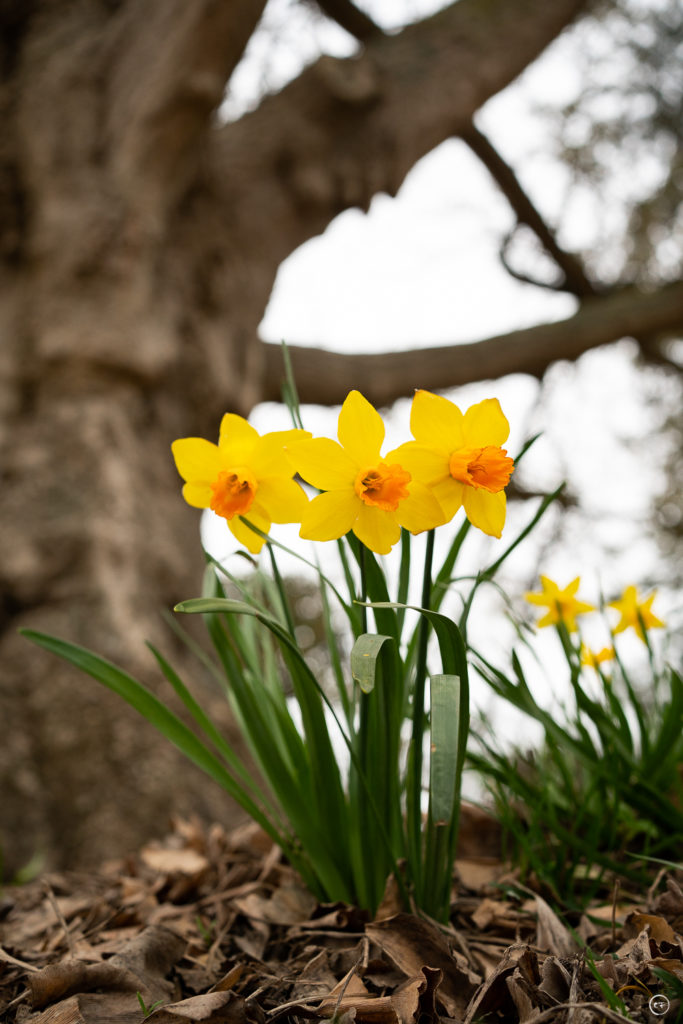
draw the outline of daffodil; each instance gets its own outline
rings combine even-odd
[[[323,492],[312,499],[302,518],[300,532],[301,538],[319,541],[337,539],[351,531],[369,549],[380,554],[387,554],[399,538],[402,526],[413,534],[428,530],[446,521],[440,505],[426,485],[419,464],[409,471],[400,461],[395,450],[381,456],[385,433],[382,417],[358,391],[351,391],[344,402],[338,420],[338,442],[324,438],[305,440],[287,446],[297,471],[309,484]]]
[[[645,600],[639,598],[636,586],[630,584],[624,590],[620,599],[609,603],[609,607],[613,608],[619,612],[620,619],[613,633],[619,633],[629,628],[633,628],[644,641],[645,639],[644,630],[655,628],[664,628],[666,623],[660,619],[652,612],[651,607],[656,595],[654,590]]]
[[[253,553],[259,553],[265,540],[250,529],[240,517],[245,517],[266,534],[273,523],[300,522],[309,502],[304,490],[293,478],[294,470],[284,447],[297,438],[311,437],[309,432],[299,430],[273,432],[262,435],[241,416],[228,413],[222,418],[218,446],[202,438],[192,437],[176,440],[171,447],[178,471],[184,480],[183,497],[193,507],[211,509],[226,520],[229,528],[237,540]]]
[[[562,590],[556,583],[546,576],[541,575],[540,580],[542,588],[541,592],[526,592],[525,599],[530,603],[534,605],[547,608],[547,613],[538,620],[537,625],[540,628],[562,622],[570,632],[577,631],[576,616],[595,610],[594,606],[585,602],[578,600],[576,596],[580,583],[580,576],[575,579]]]
[[[580,653],[580,657],[581,665],[597,669],[604,663],[613,660],[615,656],[615,652],[613,647],[604,647],[598,651],[594,651],[586,645],[582,643]]]
[[[427,482],[444,511],[448,522],[462,506],[470,522],[487,534],[497,537],[501,536],[506,514],[506,496],[504,490],[514,469],[514,463],[502,446],[509,434],[509,425],[497,399],[487,399],[472,406],[464,413],[450,400],[427,391],[418,390],[413,399],[410,421],[413,440],[400,447],[396,454],[409,472],[420,474]]]

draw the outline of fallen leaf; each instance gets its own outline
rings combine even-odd
[[[503,1020],[513,1020],[510,1014],[517,1013],[506,980],[512,976],[518,966],[522,965],[527,974],[538,976],[538,962],[536,953],[528,946],[519,944],[509,947],[498,967],[476,993],[468,1005],[463,1024],[471,1024],[475,1019],[482,1018],[489,1014],[500,1013]]]
[[[212,992],[197,995],[156,1009],[148,1016],[144,1018],[146,1024],[175,1024],[179,1021],[204,1022],[208,1024],[241,1024],[247,1020],[245,1010],[244,1000],[238,997],[232,991]]]
[[[559,918],[541,896],[535,896],[535,905],[537,920],[536,946],[540,949],[560,957],[569,957],[577,951],[577,944]]]
[[[658,915],[653,915],[636,912],[632,912],[627,916],[624,926],[624,937],[629,938],[638,935],[645,927],[649,928],[650,937],[657,943],[666,942],[674,944],[676,940],[675,934],[669,923],[662,917]]]
[[[424,967],[441,970],[442,978],[437,997],[450,1017],[461,1017],[464,1013],[468,1003],[481,981],[480,977],[457,962],[443,933],[434,925],[425,920],[409,914],[400,914],[387,919],[366,924],[366,933],[371,940],[377,943],[380,947],[409,978],[419,975]]]
[[[176,873],[194,876],[200,875],[208,869],[210,865],[206,857],[191,848],[177,849],[158,848],[153,846],[147,846],[139,853],[144,864],[153,870],[161,873],[171,875]]]

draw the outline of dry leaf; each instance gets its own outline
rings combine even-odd
[[[631,912],[626,919],[623,932],[626,938],[637,936],[644,928],[649,927],[650,936],[656,943],[667,942],[672,944],[676,943],[676,936],[671,926],[663,917],[636,912]]]
[[[492,975],[482,986],[472,999],[467,1009],[463,1024],[471,1024],[474,1020],[492,1013],[500,1012],[506,1020],[510,1019],[509,1014],[515,1010],[506,982],[513,974],[519,965],[523,965],[527,974],[538,975],[537,956],[527,945],[515,945],[508,948],[502,960]]]
[[[424,967],[441,970],[443,975],[437,997],[450,1017],[461,1017],[464,1013],[468,1003],[481,980],[479,976],[458,964],[443,933],[433,924],[409,914],[399,914],[391,918],[366,924],[366,932],[408,977],[419,975]]]
[[[577,945],[567,929],[547,903],[542,897],[536,895],[535,904],[537,920],[536,944],[538,948],[560,957],[569,957],[577,951]]]
[[[167,875],[180,874],[198,876],[208,869],[210,865],[206,857],[191,848],[181,849],[170,849],[147,846],[141,851],[140,856],[144,864],[153,870]]]
[[[202,1022],[202,1024],[243,1024],[246,1020],[244,1001],[236,996],[233,992],[210,992],[194,996],[157,1009],[145,1018],[145,1024],[177,1024],[182,1021],[188,1021],[192,1024]]]

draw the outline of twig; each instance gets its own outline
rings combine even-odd
[[[616,945],[616,915],[617,901],[620,888],[620,882],[618,878],[614,882],[611,918],[611,943],[613,950]]]
[[[76,959],[76,953],[72,938],[65,918],[59,906],[53,890],[49,882],[46,879],[43,884],[46,895],[64,932],[71,957]]]
[[[545,1022],[550,1022],[557,1021],[557,1014],[562,1010],[572,1011],[578,1009],[587,1009],[600,1016],[602,1020],[612,1021],[616,1024],[623,1024],[626,1019],[623,1015],[617,1013],[601,1003],[589,1002],[576,1002],[560,1004],[542,1012],[539,1016],[533,1018],[534,1024],[545,1024]]]
[[[40,968],[26,962],[18,959],[12,956],[1,947],[0,948],[0,959],[8,963],[26,970],[30,972],[38,972]]]

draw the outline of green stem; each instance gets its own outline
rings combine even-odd
[[[408,808],[409,848],[411,852],[413,877],[419,900],[422,872],[422,841],[421,801],[422,785],[424,714],[425,690],[429,628],[429,622],[426,616],[422,616],[420,623],[413,694],[413,707],[411,749],[411,766],[408,795]],[[432,568],[434,548],[434,529],[427,533],[421,606],[426,609],[430,608],[432,578]]]
[[[286,590],[278,567],[274,551],[272,545],[268,542],[267,546],[274,578],[279,594],[283,613],[288,631],[293,638],[295,637],[295,628],[288,599]]]
[[[362,602],[361,609],[361,631],[363,634],[367,633],[367,609],[366,605],[367,599],[367,585],[366,570],[365,547],[361,542],[359,550],[360,586],[361,587],[360,600]]]

